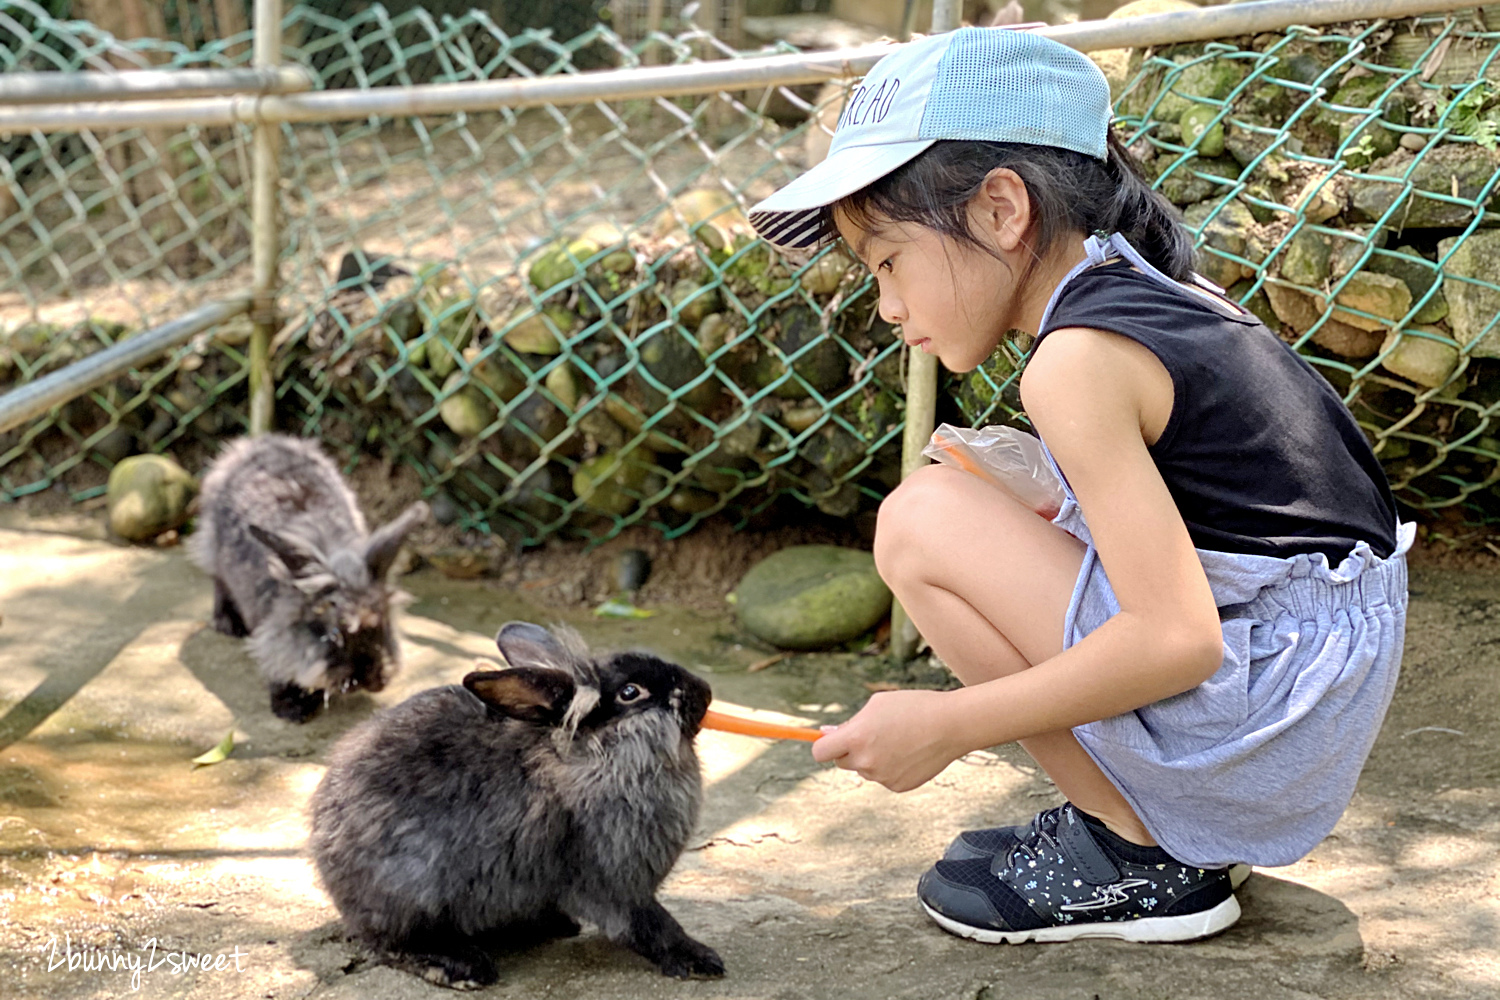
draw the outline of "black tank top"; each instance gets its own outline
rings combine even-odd
[[[1185,522],[1195,546],[1209,550],[1281,557],[1322,551],[1336,567],[1358,541],[1366,541],[1382,559],[1395,551],[1396,507],[1385,474],[1359,426],[1328,382],[1250,313],[1235,316],[1187,291],[1165,287],[1125,263],[1117,260],[1079,273],[1062,291],[1039,340],[1058,328],[1083,327],[1121,334],[1146,347],[1162,362],[1173,382],[1174,402],[1165,431],[1149,450]]]

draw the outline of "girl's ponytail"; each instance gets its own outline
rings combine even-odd
[[[1108,167],[1114,176],[1116,184],[1113,196],[1101,209],[1099,223],[1093,230],[1120,233],[1157,269],[1178,281],[1187,281],[1193,269],[1193,246],[1190,236],[1179,220],[1175,207],[1149,186],[1137,170],[1133,159],[1111,129],[1108,135]]]

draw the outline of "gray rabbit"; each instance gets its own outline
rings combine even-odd
[[[705,681],[671,663],[639,651],[592,657],[574,632],[512,621],[501,628],[496,641],[510,669],[469,673],[462,684],[427,690],[356,726],[331,749],[328,771],[311,799],[311,847],[324,887],[341,912],[347,930],[383,960],[443,985],[470,989],[498,978],[490,948],[512,949],[550,938],[576,935],[582,920],[656,964],[668,977],[719,976],[725,969],[716,951],[690,937],[654,896],[694,830],[701,798],[701,776],[693,742],[712,695]]]
[[[228,635],[244,637],[269,686],[272,712],[289,721],[303,722],[321,707],[329,693],[359,688],[379,692],[400,664],[400,651],[392,623],[397,595],[385,581],[405,536],[428,516],[425,503],[416,502],[391,522],[370,535],[354,497],[333,464],[314,443],[278,434],[235,440],[212,465],[204,478],[198,528],[188,543],[191,556],[214,580],[213,627]]]

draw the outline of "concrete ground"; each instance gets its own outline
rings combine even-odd
[[[722,700],[779,711],[808,723],[849,715],[881,676],[878,661],[846,654],[797,657],[755,674],[745,669],[766,654],[742,641],[728,615],[668,610],[645,622],[612,622],[540,609],[493,587],[416,573],[405,584],[419,598],[404,619],[407,672],[385,693],[349,698],[301,728],[276,720],[241,645],[206,628],[211,588],[179,551],[121,547],[103,540],[90,520],[0,522],[0,997],[396,998],[452,996],[407,974],[369,964],[343,937],[337,913],[318,888],[306,850],[304,808],[330,742],[355,721],[422,688],[459,679],[474,657],[493,655],[492,632],[506,619],[569,620],[600,645],[649,645],[704,674]],[[948,936],[925,918],[912,896],[916,878],[960,827],[1020,820],[1059,799],[1040,773],[1012,748],[959,761],[924,788],[901,796],[812,762],[806,746],[706,732],[699,740],[708,782],[702,824],[661,895],[689,932],[720,950],[729,971],[723,980],[675,982],[593,933],[504,958],[495,997],[809,998],[814,997],[1093,1000],[1164,998],[1488,998],[1500,996],[1500,674],[1500,575],[1419,569],[1414,575],[1407,659],[1395,703],[1346,818],[1308,859],[1284,869],[1258,871],[1241,891],[1244,919],[1219,938],[1189,945],[1143,946],[1097,940],[1047,946],[989,947]],[[228,761],[195,770],[189,762],[233,730],[237,746]]]

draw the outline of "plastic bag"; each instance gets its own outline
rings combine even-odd
[[[1040,441],[1033,436],[1008,426],[990,426],[971,430],[941,423],[934,432],[929,443],[923,450],[923,455],[972,474],[1006,491],[1046,519],[1051,520],[1058,514],[1065,496],[1064,487],[1044,455]]]

